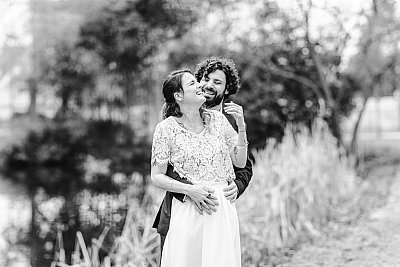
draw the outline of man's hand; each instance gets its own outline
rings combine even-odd
[[[235,119],[235,120],[240,132],[240,129],[244,129],[245,131],[245,127],[244,114],[242,106],[239,105],[234,103],[232,101],[228,103],[225,103],[224,111],[228,114],[232,115]]]
[[[231,182],[228,186],[223,189],[225,197],[232,203],[236,201],[238,193],[238,189],[236,184],[235,182]]]
[[[211,213],[216,211],[216,206],[219,205],[217,199],[213,194],[215,190],[211,188],[204,186],[202,186],[201,191],[206,193],[205,194],[201,193],[186,195],[186,199],[187,197],[194,205],[196,210],[202,215],[204,210],[207,214],[211,215]],[[198,193],[198,190],[194,190],[197,191]]]

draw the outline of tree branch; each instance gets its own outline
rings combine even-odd
[[[262,66],[263,71],[271,73],[274,75],[284,78],[296,81],[301,84],[311,89],[317,97],[319,99],[323,99],[323,97],[320,91],[320,88],[316,85],[314,81],[303,76],[298,75],[292,72],[277,68],[278,67],[262,65],[261,68]]]

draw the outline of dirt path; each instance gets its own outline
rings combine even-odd
[[[309,245],[304,247],[294,255],[290,262],[282,265],[280,267],[311,266],[349,266],[354,267],[375,266],[379,267],[392,266],[400,266],[400,171],[397,171],[396,176],[393,182],[386,204],[382,207],[376,210],[366,219],[361,221],[353,226],[348,226],[333,233],[329,234],[326,238],[316,241],[313,245]]]

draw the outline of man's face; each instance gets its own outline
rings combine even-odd
[[[201,86],[203,90],[203,94],[206,99],[206,104],[205,102],[206,107],[211,108],[220,104],[222,101],[226,92],[226,78],[225,73],[221,70],[215,70],[214,72],[210,73],[207,77],[203,76],[200,82],[200,86]]]

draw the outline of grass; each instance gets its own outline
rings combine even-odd
[[[158,266],[159,250],[159,236],[152,227],[152,223],[155,215],[155,205],[152,200],[151,194],[148,193],[140,205],[135,199],[131,200],[124,227],[121,236],[115,239],[112,249],[104,259],[100,260],[99,253],[106,235],[109,229],[105,228],[99,239],[92,239],[92,244],[89,246],[85,244],[82,234],[77,231],[76,245],[72,257],[72,265],[65,264],[65,252],[63,248],[62,236],[60,232],[57,241],[58,245],[58,249],[51,267],[133,267],[152,267]]]
[[[286,253],[290,258],[290,249],[304,238],[320,236],[322,230],[330,221],[340,219],[351,211],[350,207],[357,202],[358,196],[356,186],[358,179],[350,160],[345,155],[344,151],[337,149],[337,141],[330,133],[326,124],[321,121],[315,121],[311,131],[304,127],[288,126],[282,143],[278,144],[270,139],[267,146],[263,151],[254,152],[256,162],[253,168],[254,175],[248,189],[242,198],[237,204],[241,228],[243,265],[248,266],[262,266],[276,260],[275,254],[284,259]]]

